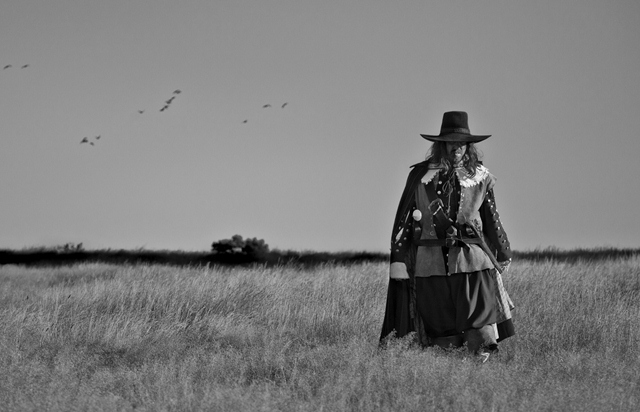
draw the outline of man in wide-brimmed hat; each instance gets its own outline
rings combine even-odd
[[[511,318],[512,304],[503,286],[500,274],[509,266],[511,259],[510,245],[498,215],[493,189],[496,179],[479,160],[475,145],[491,135],[474,135],[470,132],[467,112],[453,111],[444,113],[440,133],[436,135],[420,135],[433,143],[426,161],[413,165],[402,195],[394,223],[391,242],[390,277],[385,317],[381,337],[383,341],[391,334],[400,337],[415,331],[420,343],[426,346],[436,345],[445,348],[466,346],[485,362],[490,353],[497,351],[497,342],[515,334]]]

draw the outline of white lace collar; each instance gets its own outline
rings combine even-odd
[[[470,176],[465,169],[460,167],[455,169],[457,175],[461,186],[464,187],[471,187],[476,185],[480,183],[487,177],[489,173],[487,168],[482,165],[478,165],[476,168],[476,172],[474,176]]]
[[[460,167],[455,169],[457,176],[461,186],[466,188],[474,186],[480,183],[488,176],[489,172],[487,168],[482,165],[477,165],[475,176],[470,176],[464,168]],[[428,170],[421,180],[425,184],[430,182],[439,173],[442,168],[440,165],[430,165]]]

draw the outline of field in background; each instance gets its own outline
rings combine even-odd
[[[250,411],[384,410],[389,411],[460,410],[515,411],[555,410],[560,411],[640,410],[640,257],[636,255],[595,260],[555,261],[516,261],[503,279],[517,307],[515,313],[516,337],[501,343],[501,352],[483,365],[461,352],[449,353],[434,348],[422,349],[411,347],[406,340],[397,340],[381,351],[377,348],[386,295],[387,265],[383,262],[342,264],[235,267],[182,267],[144,264],[140,265],[83,264],[53,267],[27,267],[7,265],[0,267],[0,409],[42,411],[102,410],[193,411],[197,410]]]

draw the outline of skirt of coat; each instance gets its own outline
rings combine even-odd
[[[498,318],[498,312],[496,308],[496,284],[488,269],[476,272],[468,273],[460,273],[447,276],[418,277],[415,279],[416,285],[416,309],[421,318],[428,336],[432,338],[456,335],[470,329],[479,329],[486,325],[495,324]]]
[[[385,315],[382,328],[381,341],[391,334],[396,337],[402,337],[412,332],[417,332],[419,343],[430,345],[430,338],[455,335],[469,329],[478,329],[489,324],[496,324],[498,333],[497,340],[500,341],[515,334],[510,311],[506,304],[502,304],[501,282],[497,279],[495,270],[485,270],[477,272],[456,274],[449,276],[424,277],[402,280],[390,279],[388,290]],[[505,310],[508,311],[508,318],[505,317]]]

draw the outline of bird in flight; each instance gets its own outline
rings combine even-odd
[[[10,68],[13,66],[9,64],[5,66],[4,65],[3,70],[4,70],[8,68]]]
[[[81,141],[80,144],[87,143],[89,143],[88,137],[84,137]]]
[[[97,140],[99,140],[101,137],[101,135],[98,135],[94,138]]]
[[[168,105],[172,103],[171,102],[175,99],[175,96],[173,96],[166,101],[164,102]]]
[[[167,105],[163,106],[160,110],[160,112],[162,112],[168,109],[168,107],[170,106]]]
[[[287,107],[288,102],[284,102],[286,103],[282,104],[281,108],[285,108],[286,105]]]
[[[245,124],[249,121],[246,119],[241,123]]]
[[[266,104],[261,107],[265,108],[271,107],[271,104]]]
[[[138,110],[139,115],[140,114],[143,114],[144,112],[144,110]]]
[[[173,94],[180,94],[181,92],[182,91],[178,89],[174,91]]]
[[[21,66],[21,70],[22,69],[29,67],[29,64],[24,64],[26,65]]]

